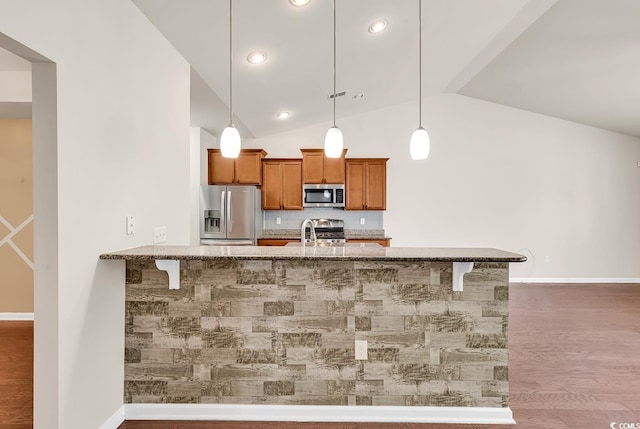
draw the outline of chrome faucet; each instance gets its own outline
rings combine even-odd
[[[306,235],[306,228],[307,224],[309,225],[310,229],[310,237],[309,241],[311,241],[315,243],[317,240],[316,231],[315,233],[315,228],[311,219],[306,219],[302,222],[301,229],[301,242],[303,245],[307,242]]]

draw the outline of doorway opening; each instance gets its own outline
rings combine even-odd
[[[0,32],[0,47],[14,55],[31,64],[31,116],[33,213],[20,223],[8,222],[11,228],[3,223],[1,227],[11,230],[2,239],[8,237],[4,242],[25,263],[30,260],[33,273],[33,418],[33,428],[57,428],[58,414],[58,244],[57,127],[57,80],[55,63],[39,53]],[[32,254],[28,255],[16,242],[25,228],[32,228],[33,243]]]

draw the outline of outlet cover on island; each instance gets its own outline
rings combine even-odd
[[[281,224],[281,219],[280,217],[276,217],[276,224],[279,225]]]
[[[358,360],[367,360],[368,358],[368,345],[366,340],[356,340],[355,343],[355,359]]]
[[[365,225],[365,218],[360,218],[360,225]]]
[[[153,230],[153,244],[163,243],[167,241],[167,228],[163,226],[161,227],[154,227]]]

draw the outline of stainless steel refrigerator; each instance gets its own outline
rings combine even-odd
[[[258,237],[262,230],[262,224],[261,195],[260,190],[253,186],[234,186],[202,185],[200,191],[200,236],[202,245],[218,245],[222,246],[243,245],[255,245]]]

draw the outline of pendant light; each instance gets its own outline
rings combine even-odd
[[[342,155],[344,143],[343,142],[343,136],[340,128],[336,126],[335,120],[336,96],[336,0],[333,0],[333,125],[326,133],[324,144],[324,153],[327,158],[340,158]]]
[[[240,152],[241,144],[241,140],[239,132],[233,125],[233,110],[232,87],[232,0],[229,0],[229,91],[230,121],[228,126],[223,131],[220,138],[220,148],[223,157],[230,158],[237,158]]]
[[[419,127],[412,133],[410,141],[410,155],[413,160],[422,160],[428,158],[430,150],[430,139],[428,133],[422,126],[422,6],[422,0],[418,0],[419,4]]]

